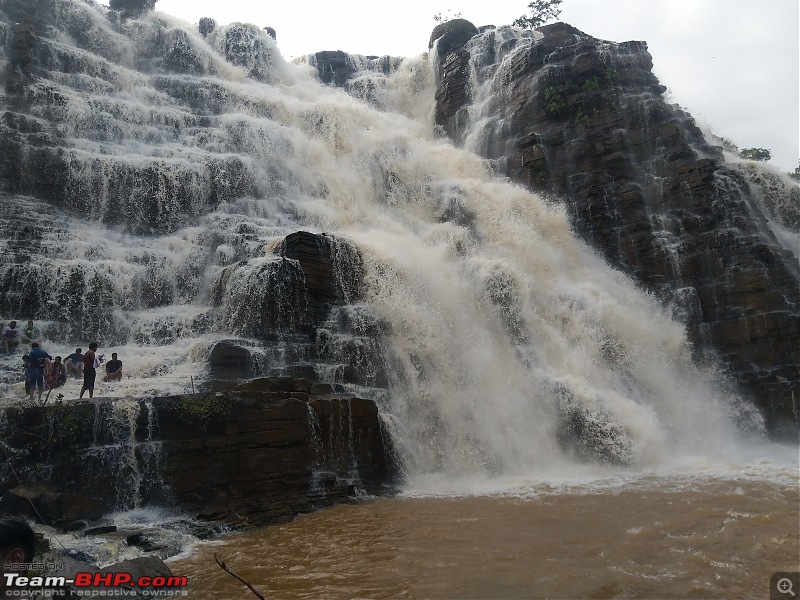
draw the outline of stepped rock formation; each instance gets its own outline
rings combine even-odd
[[[689,325],[699,360],[723,360],[754,395],[776,435],[797,432],[792,390],[796,385],[796,291],[791,264],[744,193],[745,180],[699,135],[688,116],[664,104],[643,43],[602,43],[562,24],[533,34],[454,22],[442,27],[430,62],[317,53],[302,69],[284,62],[270,33],[255,25],[185,26],[152,12],[127,19],[88,0],[13,1],[0,5],[1,64],[7,76],[0,100],[0,283],[0,316],[41,321],[47,343],[69,348],[98,338],[103,347],[125,348],[126,379],[108,393],[170,399],[148,402],[107,403],[138,421],[155,414],[164,433],[181,419],[199,430],[174,429],[192,447],[184,462],[175,451],[159,470],[185,509],[228,520],[222,505],[230,500],[257,521],[312,507],[315,500],[268,496],[281,474],[267,470],[254,486],[237,478],[219,498],[201,477],[238,468],[233,456],[248,451],[247,474],[269,453],[295,488],[326,483],[325,466],[315,467],[315,419],[323,426],[326,404],[291,395],[274,406],[272,391],[226,390],[256,377],[280,376],[324,382],[353,399],[331,400],[337,425],[347,410],[372,420],[373,408],[354,399],[367,398],[380,408],[410,475],[531,476],[557,461],[634,465],[643,460],[668,463],[677,451],[702,454],[713,438],[715,453],[737,443],[734,418],[759,431],[763,422],[692,360],[681,328],[652,300],[573,237],[569,222],[613,264],[659,295]],[[21,392],[18,358],[1,355],[3,400]],[[565,199],[568,211],[503,180],[497,172]],[[231,430],[202,431],[196,420],[221,406]],[[122,429],[139,442],[118,447],[150,452],[142,427]],[[279,418],[254,434],[247,429],[272,410]],[[159,487],[145,478],[135,489],[157,498]],[[436,138],[440,130],[486,159]],[[321,85],[307,68],[358,99]],[[278,450],[296,442],[304,449],[288,458]],[[65,493],[96,489],[83,478]],[[85,432],[89,408],[75,407]],[[204,394],[196,401],[183,398],[194,386]]]
[[[503,40],[501,30],[485,32],[482,39],[443,35],[435,119],[455,142],[463,144],[471,132],[473,148],[494,162],[497,170],[534,190],[551,194],[566,205],[576,232],[601,253],[611,265],[636,278],[644,288],[658,294],[685,323],[699,354],[711,361],[719,360],[766,417],[768,428],[780,437],[797,438],[800,394],[800,275],[797,256],[778,242],[755,197],[761,190],[750,186],[744,172],[724,162],[721,148],[709,145],[689,114],[664,101],[665,89],[652,73],[652,61],[644,42],[615,43],[599,40],[563,23],[538,28],[535,41],[520,51],[511,52],[521,39]],[[470,116],[475,98],[469,79],[472,68],[479,82],[493,79],[498,90],[480,114]],[[484,116],[490,117],[481,130],[470,130]],[[432,42],[442,33],[435,29]]]
[[[352,499],[357,488],[375,493],[388,491],[395,474],[390,447],[373,402],[345,394],[333,394],[331,386],[294,378],[266,378],[223,392],[137,400],[102,400],[56,405],[44,408],[8,409],[0,430],[9,459],[0,469],[0,509],[37,518],[28,499],[47,522],[68,526],[72,521],[96,519],[107,512],[152,505],[177,507],[200,518],[240,525],[268,524],[290,520],[295,515]]]
[[[301,375],[318,378],[321,363],[328,373],[349,373],[348,380],[358,379],[346,349],[334,347],[338,328],[342,326],[351,346],[354,333],[345,306],[360,299],[361,259],[353,245],[335,236],[273,228],[266,230],[239,217],[212,217],[205,234],[170,238],[174,232],[199,224],[210,211],[243,198],[270,198],[279,206],[286,186],[280,164],[259,164],[246,153],[274,145],[268,112],[215,80],[223,63],[210,58],[212,49],[255,80],[268,81],[275,71],[275,45],[268,32],[246,24],[216,28],[203,20],[204,48],[186,32],[154,19],[118,21],[111,10],[105,19],[88,4],[57,0],[51,5],[14,0],[0,8],[0,59],[5,59],[5,93],[0,98],[0,197],[6,217],[0,224],[5,246],[0,265],[0,314],[43,320],[46,338],[65,343],[92,338],[116,345],[131,342],[164,346],[213,331],[250,337],[250,341],[223,340],[209,346],[211,381],[238,381],[258,375]],[[131,245],[120,252],[95,227],[105,227],[130,237]],[[153,1],[120,3],[119,9],[149,11]],[[95,238],[94,247],[75,248],[72,240]],[[206,270],[221,266],[207,291]],[[189,309],[167,316],[162,310],[177,304]],[[56,40],[58,30],[74,40],[74,47]],[[0,381],[12,382],[18,372],[4,369]],[[211,306],[199,303],[211,295]]]

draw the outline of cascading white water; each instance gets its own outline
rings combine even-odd
[[[107,304],[128,381],[103,391],[114,395],[173,389],[176,378],[184,391],[211,340],[227,336],[234,294],[211,306],[213,284],[224,267],[249,259],[235,274],[241,286],[251,272],[275,260],[265,249],[287,234],[301,229],[324,232],[353,241],[363,254],[366,277],[365,309],[389,324],[384,358],[390,381],[382,403],[409,478],[435,473],[463,479],[563,476],[578,464],[563,441],[564,418],[576,417],[602,447],[608,461],[656,467],[678,457],[723,457],[736,443],[735,419],[758,423],[719,382],[715,373],[694,367],[683,329],[625,276],[611,269],[572,234],[563,208],[495,177],[486,161],[437,137],[432,123],[433,75],[426,56],[405,60],[389,75],[362,75],[381,79],[379,108],[318,83],[307,67],[285,64],[273,40],[258,28],[234,24],[204,39],[189,26],[158,14],[128,24],[122,33],[111,30],[94,4],[63,2],[70,10],[89,16],[99,58],[84,50],[68,51],[94,67],[58,82],[64,101],[58,118],[72,149],[69,176],[79,199],[77,217],[61,216],[71,227],[45,232],[45,243],[62,250],[47,266],[54,280],[68,263],[82,263],[88,276],[101,269],[113,273],[114,286],[94,301]],[[161,52],[170,60],[187,57],[183,74],[169,77],[136,72],[138,59]],[[193,190],[190,203],[176,201],[176,188]],[[143,281],[153,290],[140,299]],[[156,291],[165,299],[148,305]],[[148,221],[151,206],[160,219]],[[106,222],[86,225],[85,217]]]

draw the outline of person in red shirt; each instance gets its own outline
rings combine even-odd
[[[46,378],[46,382],[49,389],[52,389],[63,386],[66,382],[67,378],[67,373],[66,368],[62,360],[61,356],[56,356],[53,363],[50,365],[50,369]]]

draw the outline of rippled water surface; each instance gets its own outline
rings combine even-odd
[[[491,496],[448,498],[395,498],[337,507],[301,517],[291,523],[233,536],[200,546],[189,557],[169,561],[174,573],[189,576],[192,598],[244,598],[251,592],[215,564],[214,554],[268,598],[594,598],[617,597],[678,598],[736,598],[769,597],[768,582],[773,572],[800,570],[800,495],[794,482],[719,479],[645,480],[580,490],[544,487],[526,496]]]

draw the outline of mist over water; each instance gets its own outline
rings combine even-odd
[[[14,199],[26,213],[40,215],[42,243],[51,259],[34,267],[48,303],[47,351],[64,355],[98,336],[107,355],[116,350],[125,364],[122,383],[98,387],[97,395],[114,397],[187,392],[205,377],[204,365],[214,340],[247,337],[231,315],[241,308],[243,287],[232,287],[215,301],[213,291],[225,267],[247,260],[237,271],[243,279],[277,259],[269,251],[283,236],[298,230],[329,233],[354,243],[363,255],[366,293],[361,309],[373,321],[387,324],[380,359],[389,377],[388,391],[363,389],[378,399],[410,487],[429,493],[510,489],[546,480],[583,480],[634,471],[667,472],[681,467],[724,469],[769,454],[766,464],[792,465],[786,451],[744,440],[758,437],[761,422],[712,366],[694,365],[684,330],[661,306],[574,236],[563,208],[495,176],[490,163],[440,137],[433,124],[434,74],[427,56],[391,62],[391,73],[362,72],[353,96],[318,83],[309,58],[287,65],[270,35],[253,26],[229,25],[205,39],[186,24],[157,13],[113,30],[94,4],[63,3],[87,21],[92,42],[61,36],[59,50],[82,64],[81,71],[54,82],[62,96],[57,124],[69,142],[71,195],[58,210],[31,199]],[[589,466],[564,437],[565,422],[571,418],[592,432],[605,460]],[[139,71],[145,57],[162,53],[165,61],[189,60],[181,76]],[[8,384],[5,398],[21,395],[21,384]],[[72,381],[64,390],[69,400],[80,387]],[[189,203],[173,190],[191,189]],[[154,223],[146,218],[152,208],[160,216]]]

